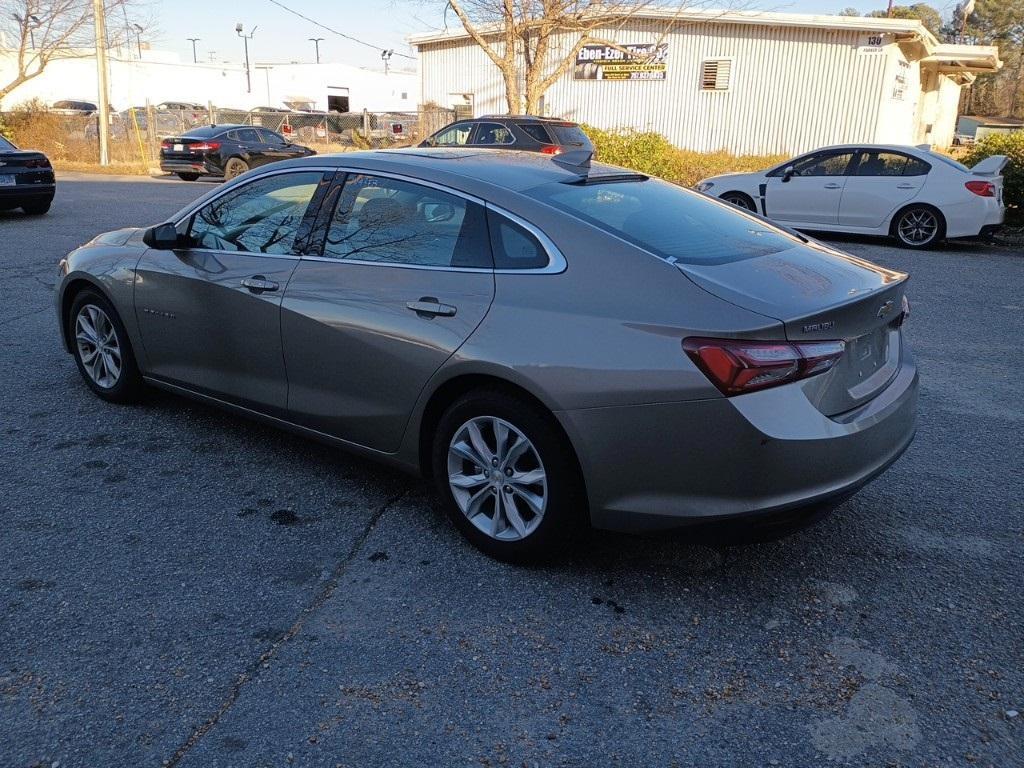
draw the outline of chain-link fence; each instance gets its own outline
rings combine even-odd
[[[412,146],[456,119],[455,111],[431,106],[412,112],[302,112],[283,110],[239,110],[209,105],[205,107],[183,105],[170,108],[147,105],[110,113],[109,123],[110,157],[113,164],[152,166],[158,164],[161,141],[205,125],[239,124],[263,127],[279,133],[291,142],[306,145],[321,153]],[[55,161],[86,164],[98,162],[99,153],[99,123],[97,114],[37,108],[0,113],[0,118],[19,146],[43,150]]]

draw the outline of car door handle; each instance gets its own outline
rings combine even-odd
[[[250,278],[246,278],[241,281],[241,285],[249,290],[251,293],[258,294],[265,292],[277,291],[280,287],[278,283],[266,279],[261,275],[257,275]]]
[[[825,189],[840,189],[841,185],[837,183],[829,183],[824,186]]]
[[[429,317],[439,316],[450,317],[456,315],[457,308],[453,306],[441,303],[435,297],[422,297],[420,300],[407,302],[406,307],[415,312],[420,316]]]

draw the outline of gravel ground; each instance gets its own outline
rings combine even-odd
[[[36,218],[0,213],[0,272],[8,289],[0,313],[4,330],[0,373],[0,766],[497,766],[1024,766],[1024,707],[1022,431],[1023,251],[957,244],[936,252],[910,253],[865,239],[843,239],[840,248],[913,274],[908,334],[922,369],[919,434],[904,459],[824,522],[777,543],[717,549],[687,540],[596,535],[550,567],[522,569],[491,562],[468,547],[446,523],[424,484],[347,455],[160,392],[136,408],[107,405],[89,394],[59,343],[50,297],[59,256],[99,231],[154,222],[207,189],[209,184],[67,175],[50,216]]]

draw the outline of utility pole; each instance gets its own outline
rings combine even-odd
[[[319,43],[325,39],[323,38],[309,38],[310,41],[314,42],[315,46],[316,54],[316,63],[319,64],[321,63],[319,47]]]
[[[196,44],[202,39],[198,38],[188,38],[186,39],[192,43],[193,53],[193,62],[197,64],[197,51]]]
[[[97,67],[98,100],[98,113],[99,161],[101,166],[109,166],[109,131],[108,74],[105,21],[105,12],[103,0],[93,0],[96,63]]]
[[[249,34],[245,35],[243,31],[243,24],[240,22],[236,24],[236,34],[243,39],[245,51],[245,64],[247,83],[247,92],[251,94],[251,77],[248,47],[248,41],[253,38],[257,27],[255,26],[251,29]]]
[[[137,42],[137,48],[138,58],[141,62],[142,57],[141,34],[143,30],[142,26],[136,23],[132,25],[136,34]]]

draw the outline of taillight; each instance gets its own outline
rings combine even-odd
[[[688,338],[683,341],[683,348],[698,367],[724,395],[729,396],[780,385],[823,373],[831,369],[844,353],[846,343],[842,340],[807,342],[772,342],[706,338]]]
[[[965,183],[965,187],[974,194],[984,197],[994,197],[996,188],[992,182],[986,181],[970,181]]]
[[[218,151],[221,146],[221,142],[202,142],[200,143],[193,143],[187,147],[188,151],[193,152],[211,152]]]
[[[50,168],[51,166],[50,162],[47,158],[44,157],[42,158],[31,159],[26,162],[26,168]]]
[[[561,154],[563,150],[560,146],[554,145],[547,145],[541,148],[540,152],[547,155],[556,155]]]
[[[167,150],[171,149],[172,145],[172,141],[166,140],[162,140],[160,146],[162,150]]]

